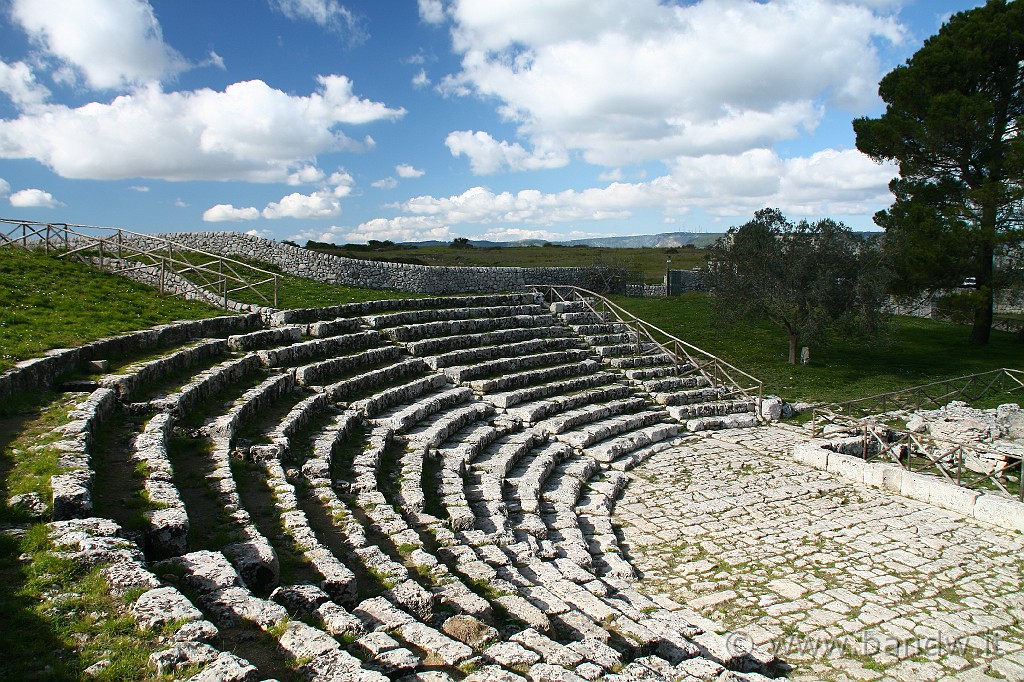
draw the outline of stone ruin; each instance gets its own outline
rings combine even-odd
[[[101,359],[115,366],[93,382],[70,386],[82,396],[51,446],[60,453],[60,471],[52,480],[53,500],[17,499],[37,514],[52,509],[52,538],[62,551],[87,565],[100,565],[112,594],[139,594],[130,608],[141,629],[176,625],[165,648],[149,658],[152,669],[165,675],[198,665],[194,680],[257,680],[265,677],[255,665],[225,645],[224,633],[253,624],[277,642],[270,655],[313,680],[761,680],[773,670],[773,656],[758,649],[735,650],[715,625],[684,605],[634,589],[635,571],[621,550],[610,516],[634,466],[696,430],[757,424],[757,404],[641,343],[628,327],[603,319],[579,302],[549,304],[527,293],[386,301],[238,316],[158,328],[25,363],[0,377],[0,394],[55,379],[60,370]],[[138,423],[126,442],[148,505],[141,529],[94,515],[96,480],[109,475],[108,454],[96,443],[117,412]],[[121,356],[148,347],[151,359],[127,364]],[[261,498],[252,491],[254,479],[268,490]]]

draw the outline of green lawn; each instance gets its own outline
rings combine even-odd
[[[788,346],[785,333],[767,323],[741,324],[729,329],[715,327],[709,298],[702,294],[687,294],[666,299],[641,299],[618,297],[614,301],[631,312],[679,338],[720,357],[763,381],[766,392],[780,395],[788,400],[837,402],[905,388],[943,379],[1006,367],[1024,369],[1024,345],[1009,333],[993,331],[990,344],[982,348],[967,343],[968,327],[919,318],[898,317],[894,320],[888,344],[877,347],[838,338],[827,348],[811,348],[811,365],[788,365]]]
[[[176,320],[195,319],[220,315],[221,311],[208,305],[160,295],[153,289],[116,275],[105,273],[84,265],[18,249],[0,248],[0,372],[20,360],[39,356],[49,349],[76,346],[96,339],[140,329]]]

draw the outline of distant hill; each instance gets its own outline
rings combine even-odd
[[[553,241],[549,243],[569,246],[582,245],[601,248],[667,248],[684,246],[690,244],[698,248],[703,248],[711,245],[723,234],[719,233],[705,233],[675,232],[650,235],[603,237],[563,241]],[[529,239],[510,242],[500,242],[480,240],[471,240],[471,244],[480,248],[509,248],[533,246],[539,246],[550,242],[536,239]],[[404,243],[413,246],[435,246],[444,245],[449,242],[435,241],[409,242]]]

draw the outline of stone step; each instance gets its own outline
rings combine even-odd
[[[601,364],[589,359],[585,359],[572,364],[547,367],[508,374],[497,378],[476,380],[470,382],[469,386],[476,392],[485,394],[490,393],[505,392],[538,384],[550,383],[559,380],[593,374],[599,371]]]
[[[487,332],[445,335],[406,342],[405,349],[414,356],[421,357],[441,355],[463,351],[472,352],[479,348],[546,339],[576,339],[566,328],[557,326],[527,326],[529,327],[501,329]]]
[[[454,383],[471,382],[474,378],[498,375],[504,376],[534,368],[540,368],[580,362],[590,358],[592,354],[589,350],[581,349],[570,349],[510,356],[482,361],[477,364],[443,368],[442,372]]]
[[[424,360],[433,369],[437,370],[442,368],[463,366],[496,359],[571,349],[578,349],[583,345],[578,338],[568,336],[537,338],[494,345],[483,345],[455,350],[433,356],[424,356]]]
[[[99,381],[99,386],[115,390],[122,401],[128,402],[140,387],[155,383],[167,377],[194,367],[202,363],[228,354],[228,345],[226,339],[205,339],[153,360],[131,364],[115,373],[104,375]]]
[[[544,314],[544,308],[534,303],[521,305],[505,306],[494,306],[443,308],[404,311],[364,316],[364,322],[373,329],[384,329],[410,325],[441,321],[458,321],[482,318],[493,318],[523,316],[535,316]]]
[[[460,320],[448,320],[406,325],[384,329],[384,333],[394,340],[402,343],[463,333],[480,333],[508,329],[530,327],[548,327],[554,323],[550,315],[515,315],[517,316],[480,318]]]
[[[377,331],[361,331],[359,332],[315,338],[311,340],[292,344],[276,348],[256,351],[261,363],[267,367],[276,367],[299,364],[320,358],[330,358],[340,354],[348,354],[380,345],[382,340]]]
[[[565,379],[557,380],[501,391],[490,392],[481,398],[501,409],[505,409],[525,403],[561,395],[584,391],[591,388],[611,384],[619,378],[615,374],[597,370],[599,364],[595,363],[590,369],[594,371]]]

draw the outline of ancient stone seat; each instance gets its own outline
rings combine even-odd
[[[115,389],[122,401],[128,402],[140,386],[149,386],[167,376],[185,371],[210,359],[226,356],[228,352],[228,342],[224,339],[205,339],[153,360],[131,364],[113,373],[104,375],[99,382],[100,386]]]

